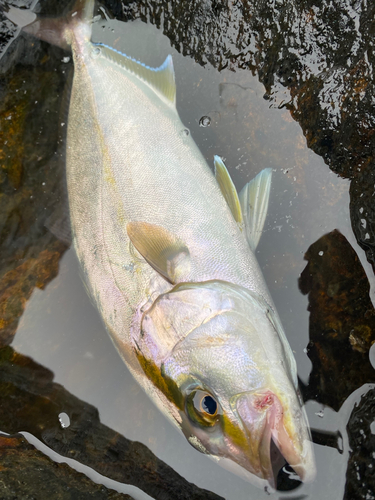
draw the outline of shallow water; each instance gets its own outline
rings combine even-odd
[[[313,308],[311,296],[301,294],[299,279],[307,264],[304,256],[308,249],[324,235],[338,229],[350,245],[358,257],[370,285],[370,299],[374,302],[374,275],[364,251],[358,244],[351,226],[349,208],[349,180],[341,178],[327,167],[322,158],[309,149],[300,127],[286,108],[279,108],[277,102],[264,99],[265,87],[247,70],[218,70],[208,65],[203,67],[171,47],[169,39],[155,26],[137,21],[126,23],[100,22],[95,26],[94,39],[116,44],[117,48],[151,66],[159,66],[168,54],[172,54],[176,73],[177,105],[180,116],[211,166],[214,154],[222,155],[238,189],[265,167],[270,167],[274,170],[269,211],[264,233],[257,251],[257,256],[297,361],[299,378],[306,387],[303,392],[307,397],[306,409],[311,427],[320,432],[341,433],[338,441],[339,451],[327,443],[314,445],[317,463],[317,476],[314,482],[288,492],[261,490],[223,469],[188,445],[185,439],[154,406],[132,378],[114,348],[104,328],[98,313],[85,292],[74,251],[70,248],[60,259],[58,274],[43,290],[35,287],[21,317],[12,345],[15,351],[31,358],[54,373],[54,380],[72,394],[98,409],[101,422],[129,439],[142,442],[157,456],[190,482],[230,500],[257,498],[287,498],[342,499],[345,495],[346,477],[349,455],[354,445],[349,446],[347,426],[352,411],[373,385],[374,377],[364,380],[352,375],[354,388],[340,404],[329,401],[323,386],[309,387],[309,377],[313,367],[306,348],[313,339],[310,314],[320,314]],[[131,494],[136,499],[149,498],[140,490],[119,486],[110,481],[108,487]],[[341,377],[334,358],[331,378]],[[202,117],[210,117],[210,126],[202,127]],[[360,351],[368,361],[368,347]],[[104,477],[97,477],[96,482],[105,482]],[[9,239],[10,249],[16,239]],[[349,299],[353,290],[347,289]]]

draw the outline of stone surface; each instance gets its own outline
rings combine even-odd
[[[313,399],[329,406],[338,411],[342,404],[352,392],[365,383],[375,382],[375,371],[369,360],[369,349],[375,341],[375,311],[369,296],[369,282],[355,252],[346,239],[339,231],[336,230],[322,237],[309,248],[305,255],[308,264],[302,273],[299,284],[302,293],[308,294],[310,315],[309,324],[310,341],[308,347],[308,355],[313,365],[308,387],[305,391],[305,399]]]
[[[0,499],[5,500],[21,499],[26,500],[42,499],[67,500],[100,500],[104,499],[115,500],[132,500],[131,496],[113,491],[93,482],[84,475],[75,471],[63,463],[59,464],[51,460],[26,441],[22,435],[2,436],[0,438]]]
[[[338,411],[349,396],[365,384],[375,382],[375,371],[369,360],[369,349],[375,341],[375,312],[369,297],[369,284],[362,266],[355,252],[344,236],[336,230],[323,236],[308,249],[305,256],[308,263],[301,275],[299,283],[302,292],[308,294],[310,315],[308,355],[312,363],[308,386],[303,388],[303,396],[305,400],[313,399]],[[349,444],[349,458],[346,475],[344,500],[361,499],[374,499],[375,484],[374,453],[375,391],[371,389],[363,396],[359,405],[355,405],[348,422],[347,429]],[[313,430],[312,434],[315,442],[337,448],[342,453],[342,438],[340,432],[319,433]]]
[[[61,143],[61,102],[66,78],[61,71],[56,71],[56,57],[47,54],[37,66],[30,66],[40,54],[37,43],[35,47],[35,54],[28,55],[34,51],[29,51],[21,64],[16,64],[18,53],[17,49],[7,60],[14,62],[14,66],[2,76],[0,86],[0,293],[0,345],[6,345],[11,342],[16,331],[19,319],[32,292],[35,287],[42,288],[55,277],[58,271],[58,261],[69,245],[57,239],[47,228],[49,219],[53,213],[57,219],[64,209],[61,202],[64,198],[64,163],[59,160],[62,154]],[[19,47],[24,46],[24,40],[20,39]],[[34,85],[35,80],[40,82],[39,86]],[[30,72],[34,73],[30,79]]]
[[[17,353],[10,347],[0,348],[0,392],[1,396],[0,415],[0,429],[9,434],[14,434],[22,430],[30,433],[54,451],[63,456],[74,459],[83,464],[88,466],[104,476],[117,481],[133,485],[143,490],[153,498],[167,500],[218,500],[222,497],[202,489],[187,481],[154,455],[148,448],[141,443],[130,441],[101,423],[96,408],[78,399],[58,384],[54,383],[52,372],[28,358]],[[70,420],[70,426],[63,428],[59,420],[59,413],[66,413]]]
[[[358,405],[355,406],[350,416],[347,428],[349,439],[350,452],[349,457],[347,473],[347,479],[344,497],[344,500],[362,499],[371,500],[375,500],[375,463],[374,459],[375,447],[375,389],[370,389],[367,393],[363,395]]]

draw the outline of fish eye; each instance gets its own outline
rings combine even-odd
[[[201,411],[208,414],[214,417],[217,413],[217,403],[216,401],[211,395],[207,394],[200,401],[200,405]]]
[[[189,394],[186,403],[186,408],[189,418],[195,423],[200,424],[204,426],[210,426],[214,425],[217,421],[217,416],[219,412],[219,404],[215,398],[209,392],[202,390],[196,390]]]

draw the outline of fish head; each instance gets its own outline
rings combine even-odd
[[[296,388],[295,362],[289,346],[283,337],[277,317],[261,297],[239,286],[219,281],[178,285],[168,293],[160,296],[145,314],[142,323],[143,338],[148,350],[148,358],[154,366],[153,377],[159,369],[159,378],[156,384],[166,397],[166,410],[179,426],[191,445],[200,451],[217,458],[220,464],[237,472],[259,485],[266,481],[274,488],[276,483],[275,456],[284,459],[304,481],[312,480],[315,474],[314,459],[307,420]]]

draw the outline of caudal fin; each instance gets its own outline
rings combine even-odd
[[[27,10],[18,8],[11,6],[4,6],[1,10],[6,17],[21,30],[30,34],[39,39],[60,47],[66,50],[70,50],[71,40],[70,32],[79,24],[83,24],[87,25],[87,37],[91,38],[91,25],[93,18],[95,0],[76,0],[75,4],[68,14],[59,18],[40,18],[32,11],[37,2],[34,2],[31,9]]]

